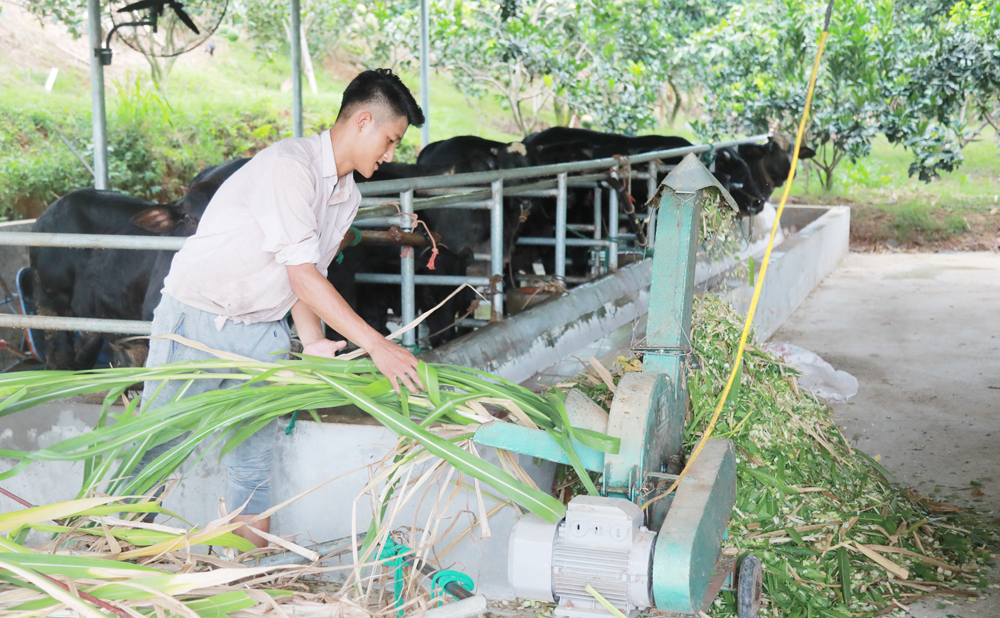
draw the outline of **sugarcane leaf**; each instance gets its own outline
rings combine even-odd
[[[139,503],[134,503],[100,506],[87,509],[76,514],[79,516],[104,516],[113,515],[119,513],[162,513],[187,523],[181,516],[172,511],[165,508],[157,502],[141,502]]]
[[[416,440],[428,451],[446,461],[461,472],[468,474],[489,484],[506,497],[514,501],[552,523],[556,523],[562,519],[565,513],[565,506],[553,497],[521,483],[505,472],[417,425],[407,417],[388,412],[363,395],[354,392],[331,380],[324,378],[331,386],[353,400],[357,406],[374,417],[399,435]]]
[[[14,529],[26,524],[38,523],[73,516],[96,506],[120,499],[115,497],[95,497],[45,505],[7,513],[0,513],[0,531]]]
[[[0,554],[3,559],[27,569],[50,575],[63,575],[73,578],[110,579],[142,575],[155,575],[165,573],[161,570],[127,562],[119,562],[108,559],[79,556],[32,553]]]
[[[837,549],[837,558],[839,566],[839,570],[840,580],[844,603],[849,606],[851,602],[852,593],[851,590],[851,573],[850,558],[847,550],[844,546]]]
[[[92,605],[49,581],[32,570],[23,568],[9,560],[9,555],[0,554],[0,567],[8,570],[15,574],[20,579],[32,585],[53,598],[89,618],[106,618],[105,614],[95,609]]]
[[[428,395],[432,403],[436,407],[441,405],[441,399],[440,384],[438,378],[436,369],[431,365],[423,361],[419,361],[417,369],[418,375],[426,388]]]
[[[23,546],[8,539],[4,536],[0,534],[0,552],[7,553],[33,553],[33,551]]]
[[[243,526],[242,522],[224,525],[206,532],[194,532],[183,535],[179,535],[174,538],[140,549],[123,552],[118,556],[118,560],[124,560],[157,555],[170,551],[181,549],[188,545],[208,544]]]
[[[208,571],[157,575],[136,579],[142,586],[174,597],[198,589],[225,585],[236,580],[251,577],[275,570],[274,567],[258,567],[254,568],[220,568]],[[104,600],[134,600],[152,598],[157,596],[153,593],[130,585],[128,580],[105,583],[98,587],[87,591],[95,597]]]
[[[185,605],[203,618],[227,618],[231,613],[252,607],[257,603],[244,592],[238,591],[216,595],[211,597],[186,601]]]

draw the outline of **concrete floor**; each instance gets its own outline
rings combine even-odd
[[[1000,255],[991,253],[915,254],[851,254],[832,272],[770,339],[776,342],[790,342],[816,352],[835,367],[853,374],[860,382],[859,394],[848,403],[834,406],[835,417],[852,443],[872,456],[881,455],[881,462],[900,485],[911,486],[936,500],[970,506],[996,517],[1000,509]],[[915,618],[987,618],[1000,617],[1000,593],[967,605],[963,602],[938,609],[938,602],[914,605],[910,611]],[[983,496],[973,498],[971,481],[980,483]]]

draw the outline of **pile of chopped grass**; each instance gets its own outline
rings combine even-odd
[[[733,440],[737,451],[738,490],[725,547],[742,554],[752,552],[763,560],[765,605],[761,616],[779,618],[849,618],[903,614],[901,607],[922,598],[941,596],[951,600],[977,597],[989,584],[984,574],[998,540],[997,527],[952,505],[935,502],[889,483],[887,470],[866,455],[852,448],[832,419],[830,407],[797,387],[796,371],[769,354],[749,345],[744,355],[740,386],[730,397],[712,437]],[[692,338],[695,350],[688,374],[690,402],[684,437],[688,455],[707,425],[730,372],[744,321],[727,303],[711,295],[695,298]],[[587,395],[608,409],[613,398],[605,382],[586,373],[576,381]],[[724,591],[715,602],[710,613],[714,618],[736,616],[735,595]],[[621,359],[615,382],[626,372],[642,368],[635,359]],[[560,472],[570,493],[581,487],[568,484],[573,470]]]

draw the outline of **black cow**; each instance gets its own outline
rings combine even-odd
[[[526,144],[519,142],[504,143],[475,136],[457,136],[449,139],[431,143],[420,152],[416,163],[426,165],[460,165],[463,172],[510,169],[538,164]]]
[[[524,143],[530,147],[550,149],[554,153],[558,153],[560,149],[579,150],[581,144],[590,144],[595,159],[618,155],[632,156],[655,151],[682,148],[692,146],[691,142],[681,137],[655,135],[635,136],[564,127],[554,127],[525,137]],[[757,186],[751,168],[738,152],[732,149],[720,149],[716,154],[713,173],[727,191],[731,192],[742,214],[755,214],[761,211],[766,197]],[[641,208],[649,198],[645,182],[632,182],[632,199]],[[682,156],[661,158],[662,163],[675,165],[681,161]]]
[[[431,231],[440,235],[442,245],[459,254],[467,249],[471,252],[479,251],[488,252],[491,233],[490,213],[486,210],[452,209],[425,209],[418,214],[426,223]],[[483,159],[472,154],[464,163],[422,164],[385,163],[368,179],[355,175],[358,182],[369,182],[394,179],[457,174],[483,171]],[[516,238],[522,212],[530,207],[530,200],[515,197],[504,199],[504,246],[509,248]],[[505,164],[512,162],[514,158],[501,158]]]
[[[36,299],[39,314],[129,320],[151,320],[174,252],[114,249],[75,249],[55,247],[31,247],[29,257],[35,279]],[[33,232],[129,235],[191,236],[196,230],[198,222],[221,183],[246,163],[248,159],[228,162],[203,170],[183,197],[173,203],[157,204],[115,192],[84,189],[71,192],[51,204],[32,227]],[[59,369],[88,369],[95,363],[105,342],[120,337],[101,333],[88,333],[78,342],[70,332],[46,331],[46,362],[49,367]],[[147,347],[142,340],[121,345],[113,344],[117,364],[137,366],[144,364]]]
[[[739,155],[747,162],[756,185],[766,200],[770,198],[774,190],[784,184],[791,170],[791,152],[786,150],[774,139],[769,138],[768,142],[764,145],[752,144],[743,144],[738,147]],[[815,152],[812,148],[803,145],[800,150],[798,159],[809,159],[815,157]]]
[[[327,278],[355,311],[371,326],[384,335],[390,334],[386,326],[390,308],[397,319],[401,314],[401,286],[394,284],[374,284],[357,282],[353,276],[357,273],[399,273],[401,247],[363,244],[344,249],[342,262],[330,264]],[[429,343],[433,347],[437,347],[457,336],[459,329],[453,325],[468,309],[475,295],[469,290],[463,290],[428,317],[425,323],[430,331]],[[416,253],[415,274],[465,276],[473,254],[469,249],[457,253],[439,244],[439,253],[435,261],[435,270],[428,269],[431,248],[413,248]],[[419,285],[415,287],[415,307],[418,313],[430,311],[446,299],[453,290],[453,286]],[[337,339],[343,338],[332,329],[328,329],[328,336]]]
[[[142,307],[158,252],[117,249],[75,249],[56,247],[31,247],[28,254],[35,279],[36,302],[39,314],[77,317],[136,320],[141,318]],[[33,226],[32,232],[132,235],[159,235],[165,229],[187,228],[193,233],[197,222],[177,204],[160,205],[110,191],[84,189],[71,192],[50,205]],[[105,340],[102,333],[87,333],[81,341],[74,343],[72,332],[46,331],[46,363],[52,369],[88,369],[95,363]],[[138,347],[116,348],[116,357],[123,353],[132,365],[141,365],[145,356]]]

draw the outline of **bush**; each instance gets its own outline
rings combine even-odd
[[[168,202],[180,196],[193,176],[202,169],[235,157],[251,156],[261,149],[291,134],[289,114],[265,99],[251,101],[228,98],[194,99],[172,106],[153,92],[142,88],[137,80],[116,85],[116,93],[108,99],[108,166],[109,186],[114,190],[151,201]],[[0,106],[0,218],[7,219],[38,216],[46,205],[75,189],[93,186],[92,176],[65,143],[63,138],[90,164],[94,161],[88,101],[81,100],[75,109],[46,108],[32,101],[21,103],[7,98]],[[306,118],[309,130],[320,130],[333,124],[333,116],[321,115]]]

